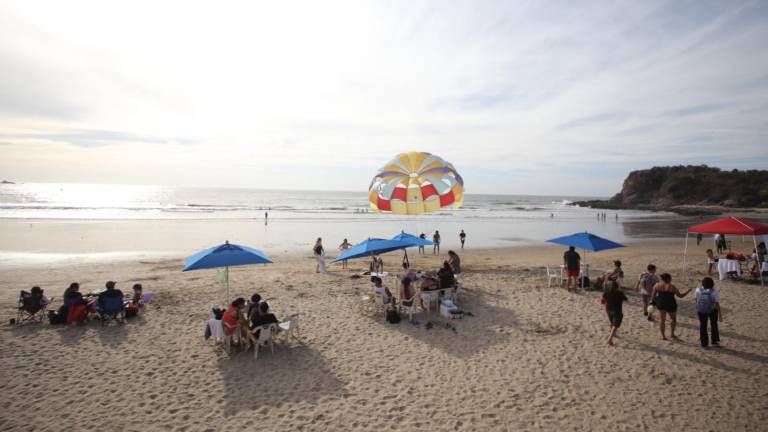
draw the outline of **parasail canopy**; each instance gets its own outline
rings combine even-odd
[[[377,212],[389,212],[397,214],[419,214],[436,211],[445,207],[459,208],[463,203],[463,180],[452,164],[445,161],[439,157],[426,152],[409,152],[398,155],[383,167],[379,171],[374,177],[369,187],[369,200],[371,208]]]

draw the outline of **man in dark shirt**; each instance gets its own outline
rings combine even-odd
[[[575,290],[578,285],[578,278],[580,274],[580,256],[575,250],[575,246],[570,246],[568,250],[564,254],[564,265],[567,277],[567,282],[566,286],[570,291],[572,288]],[[570,284],[573,279],[573,288]]]
[[[608,341],[608,345],[613,345],[613,339],[615,336],[617,330],[621,325],[623,317],[622,303],[628,300],[625,294],[620,290],[617,281],[607,281],[603,294],[602,299],[605,304],[606,311],[611,325]]]
[[[278,321],[274,314],[270,313],[268,304],[265,302],[261,302],[259,305],[259,313],[251,315],[251,328],[256,329],[262,325],[274,323],[278,323]]]
[[[113,281],[107,281],[105,287],[107,289],[98,295],[98,303],[101,307],[103,304],[103,300],[106,298],[116,297],[121,299],[123,298],[123,294],[120,290],[116,289],[116,283]]]

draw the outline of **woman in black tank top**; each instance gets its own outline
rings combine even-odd
[[[662,340],[667,340],[665,333],[665,321],[667,312],[670,316],[671,338],[678,339],[675,334],[676,324],[676,317],[677,305],[675,297],[684,297],[692,291],[690,289],[682,294],[675,286],[671,284],[671,276],[668,272],[660,275],[661,281],[654,285],[651,297],[652,301],[656,306],[660,313],[659,328]]]

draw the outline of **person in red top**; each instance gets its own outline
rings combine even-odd
[[[224,328],[227,335],[231,335],[234,334],[237,328],[239,320],[243,313],[242,309],[244,308],[246,302],[244,298],[238,298],[232,302],[230,307],[224,313],[221,320],[225,323]]]

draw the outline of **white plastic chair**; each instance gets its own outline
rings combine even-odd
[[[270,347],[272,355],[274,352],[274,341],[275,335],[277,331],[277,324],[273,323],[271,324],[266,324],[261,326],[259,334],[257,341],[254,346],[254,360],[258,360],[258,355],[259,347],[263,344],[268,343]]]
[[[398,307],[401,313],[408,313],[409,317],[409,321],[413,321],[413,314],[416,310],[417,296],[415,295],[410,298],[412,299],[404,300],[400,300]],[[405,302],[410,302],[410,306],[403,303]]]
[[[285,320],[278,324],[279,329],[285,334],[284,340],[287,344],[288,338],[293,338],[298,340],[299,320],[299,314],[295,314],[288,316]]]
[[[439,300],[439,290],[429,291],[421,291],[420,294],[423,303],[425,304],[427,313],[429,314],[431,309],[431,303]]]
[[[551,287],[551,284],[553,280],[557,281],[559,287],[563,284],[562,271],[561,269],[554,269],[547,266],[546,268],[548,280],[548,288]]]

